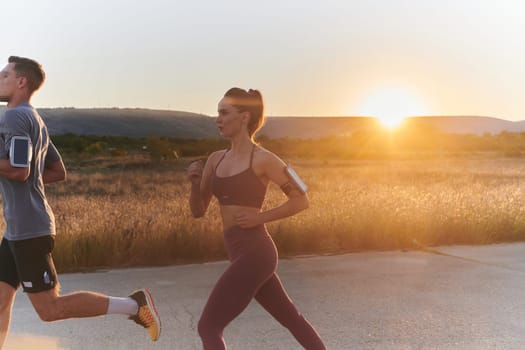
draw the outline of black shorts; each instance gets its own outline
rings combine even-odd
[[[30,239],[14,241],[3,238],[0,247],[0,281],[7,283],[17,289],[22,284],[24,292],[33,293],[45,291],[53,289],[57,283],[57,275],[51,254],[54,247],[54,236],[43,236]]]

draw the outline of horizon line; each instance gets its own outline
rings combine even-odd
[[[34,107],[37,109],[61,109],[84,110],[141,110],[165,112],[173,112],[193,114],[201,116],[212,117],[216,116],[198,112],[173,109],[152,108],[146,107],[86,107],[64,106],[59,107],[55,106],[53,107]],[[443,114],[441,115],[435,114],[429,115],[416,115],[403,117],[404,119],[415,118],[489,118],[512,122],[518,122],[525,121],[525,118],[516,120],[488,115],[483,115],[447,114]],[[268,118],[369,118],[373,119],[374,118],[378,119],[380,117],[361,115],[279,115],[273,114],[264,116]],[[7,108],[4,103],[0,108]]]

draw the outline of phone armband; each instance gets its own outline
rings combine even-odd
[[[288,178],[288,182],[287,182],[281,186],[281,190],[287,195],[293,190],[297,190],[301,193],[304,194],[308,191],[308,187],[298,175],[291,166],[288,165],[284,170],[287,177]]]
[[[10,164],[14,167],[29,167],[31,162],[32,156],[32,146],[30,138],[26,136],[12,136],[10,143],[10,147],[9,154]]]

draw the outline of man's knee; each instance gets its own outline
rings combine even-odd
[[[54,301],[52,301],[36,305],[34,305],[35,310],[42,321],[47,322],[51,322],[56,321],[62,319],[62,311],[59,304],[55,299]]]
[[[58,287],[51,290],[43,292],[35,293],[27,293],[32,303],[35,310],[42,321],[49,322],[55,321],[63,319],[63,306],[61,302],[58,293]]]

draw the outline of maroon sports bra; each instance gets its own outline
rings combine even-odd
[[[224,158],[228,150],[223,155],[215,167],[211,181],[211,191],[217,198],[221,205],[234,205],[258,208],[260,209],[264,200],[266,192],[266,187],[254,172],[252,168],[253,154],[255,149],[255,145],[252,149],[249,166],[246,170],[234,175],[226,177],[220,177],[216,175],[217,168]]]

